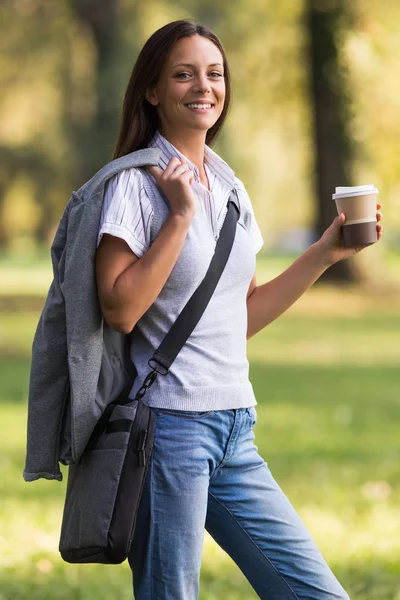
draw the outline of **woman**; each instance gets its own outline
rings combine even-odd
[[[255,272],[255,255],[263,243],[245,187],[226,163],[208,147],[219,132],[227,114],[230,97],[230,77],[225,53],[217,37],[207,28],[189,21],[176,21],[158,30],[145,44],[133,70],[124,101],[122,126],[114,158],[150,145],[163,149],[164,160],[159,167],[126,170],[110,179],[106,192],[99,232],[96,271],[100,303],[106,321],[120,332],[132,333],[131,355],[138,373],[131,392],[132,399],[148,371],[147,360],[160,343],[207,270],[226,211],[226,205],[232,187],[238,190],[241,214],[230,259],[204,315],[165,378],[160,376],[144,398],[157,414],[156,440],[144,490],[130,558],[136,599],[194,600],[198,595],[204,527],[239,566],[260,598],[271,600],[302,599],[328,600],[348,598],[322,557],[294,509],[280,489],[254,444],[255,398],[247,375],[246,340],[268,325],[296,301],[329,266],[358,252],[361,248],[343,248],[340,243],[340,229],[345,215],[337,217],[318,242],[312,245],[285,272],[271,282],[257,286]]]

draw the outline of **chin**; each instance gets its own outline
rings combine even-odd
[[[213,127],[216,123],[218,119],[216,120],[212,119],[214,120],[207,122],[205,120],[202,122],[193,122],[191,123],[191,127],[199,130],[206,131],[207,131]]]

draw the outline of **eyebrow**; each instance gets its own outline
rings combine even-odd
[[[171,68],[174,68],[180,66],[192,67],[195,66],[189,63],[180,63],[175,65]],[[222,63],[212,63],[208,65],[209,67],[216,66],[223,66]]]

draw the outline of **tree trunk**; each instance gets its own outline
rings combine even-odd
[[[92,119],[86,123],[74,122],[74,115],[68,113],[68,107],[66,107],[68,126],[76,154],[74,179],[80,186],[96,173],[95,172],[111,159],[118,131],[119,105],[120,104],[118,79],[119,73],[116,59],[119,47],[118,0],[70,0],[70,5],[81,22],[92,35],[95,49],[95,71],[94,75],[95,85],[94,93],[95,109]]]
[[[319,238],[338,214],[332,196],[336,186],[344,186],[351,185],[352,171],[353,147],[348,125],[349,121],[346,114],[348,106],[346,80],[338,60],[338,49],[337,45],[339,29],[344,15],[345,7],[344,0],[306,0],[306,13],[308,37],[308,59],[310,70],[310,91],[313,114],[315,161],[315,178],[314,182],[318,208],[315,226]],[[320,280],[346,283],[359,282],[363,277],[362,271],[357,266],[357,262],[352,258],[338,263],[327,270]]]

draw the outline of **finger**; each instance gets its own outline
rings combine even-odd
[[[182,176],[182,178],[188,179],[187,180],[190,185],[193,183],[194,179],[194,173],[191,171],[193,170],[188,169]]]
[[[187,171],[190,171],[189,165],[187,164],[182,164],[182,163],[176,167],[176,169],[172,172],[171,177],[173,180],[178,174],[178,176]]]
[[[194,175],[192,170],[189,165],[189,161],[183,156],[181,158],[182,163],[188,166],[188,172],[191,173],[191,177],[189,179],[189,183],[193,183],[192,182],[194,178]]]
[[[150,166],[149,165],[148,170],[150,173],[156,179],[157,183],[158,181],[161,176],[163,172],[163,171],[160,167],[156,166]]]
[[[341,213],[335,218],[334,223],[336,222],[337,225],[340,226],[344,223],[346,218],[344,213]]]
[[[190,168],[178,168],[173,174],[170,179],[173,180],[178,180],[186,182],[186,181],[190,184],[192,183],[194,179],[194,175]]]
[[[382,213],[378,212],[376,215],[377,221],[380,221],[382,218]]]
[[[377,209],[380,210],[378,209],[382,208],[382,204],[378,203],[377,204]]]
[[[177,167],[181,165],[181,162],[179,158],[175,157],[174,157],[172,158],[171,158],[164,172],[164,177],[167,178],[174,172]]]
[[[183,156],[178,159],[179,160],[179,164],[178,167],[181,166],[186,166],[188,171],[190,168],[187,159]]]

